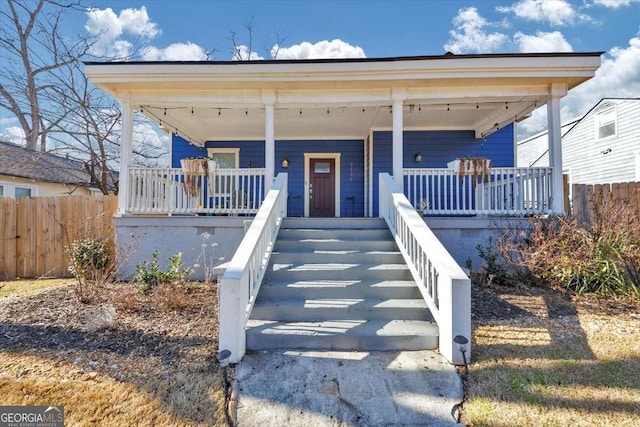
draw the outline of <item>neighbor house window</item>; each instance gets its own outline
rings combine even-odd
[[[615,137],[617,133],[617,111],[614,105],[613,107],[605,109],[595,114],[596,140],[601,140],[613,137]]]
[[[19,187],[15,187],[15,197],[30,197],[32,192],[30,188]]]
[[[26,197],[37,196],[36,186],[17,185],[8,182],[4,182],[0,184],[0,197]]]

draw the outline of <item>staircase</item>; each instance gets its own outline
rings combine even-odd
[[[282,225],[246,331],[246,344],[248,350],[282,349],[355,350],[411,350],[434,349],[438,347],[438,329],[384,221],[379,219],[335,219],[286,218]]]

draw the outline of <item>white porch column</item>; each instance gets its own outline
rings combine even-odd
[[[274,116],[275,92],[271,91],[263,91],[261,95],[265,108],[265,195],[270,189],[274,181],[275,169],[275,131]]]
[[[551,210],[557,214],[564,214],[564,196],[563,173],[562,157],[561,132],[560,99],[566,94],[567,90],[565,85],[557,85],[553,84],[551,88],[551,98],[547,105],[548,127],[549,165],[552,169],[552,203]]]
[[[392,146],[392,154],[393,176],[394,180],[399,186],[401,191],[403,188],[403,101],[407,98],[406,89],[402,88],[393,88],[392,94],[393,106],[392,105],[393,119]]]
[[[127,200],[129,192],[129,168],[132,156],[133,117],[133,108],[127,104],[121,103],[122,117],[122,125],[121,136],[119,185],[118,192],[118,209],[116,213],[117,216],[122,216],[126,214]]]

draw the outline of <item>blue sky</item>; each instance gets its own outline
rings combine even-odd
[[[567,50],[559,41],[563,39],[575,51],[607,51],[615,46],[628,46],[629,40],[638,35],[640,20],[640,1],[603,0],[594,2],[549,0],[539,1],[499,1],[487,0],[465,1],[444,0],[380,1],[292,1],[182,1],[170,0],[138,1],[113,0],[94,3],[101,9],[111,8],[119,17],[124,9],[146,10],[148,21],[157,25],[158,35],[152,38],[153,45],[162,48],[178,42],[192,42],[210,51],[214,48],[213,59],[230,60],[229,32],[236,30],[240,41],[247,43],[245,26],[252,18],[255,27],[254,46],[257,53],[266,57],[265,46],[271,47],[278,31],[284,38],[284,46],[338,39],[351,45],[361,47],[368,57],[441,54],[452,47],[454,31],[470,38],[479,33],[505,35],[501,45],[490,44],[476,45],[473,40],[458,49],[467,53],[497,51],[510,52],[522,50],[516,38],[517,33],[534,36],[540,33],[560,33],[554,46]],[[76,24],[85,24],[87,19],[79,14],[74,19]],[[487,41],[482,34],[475,42]]]
[[[602,97],[640,97],[640,0],[483,0],[467,1],[441,0],[385,1],[379,0],[357,1],[246,1],[113,0],[94,2],[96,8],[90,12],[75,12],[65,16],[64,28],[70,35],[88,31],[101,37],[96,53],[110,55],[127,55],[136,47],[144,60],[232,59],[231,32],[236,31],[236,41],[244,57],[269,58],[279,36],[282,41],[276,58],[361,57],[376,57],[418,55],[437,55],[445,52],[462,53],[593,51],[604,51],[602,66],[595,78],[574,90],[562,102],[562,119],[567,120],[584,113]],[[524,135],[543,129],[546,124],[546,110],[542,108],[520,126]],[[9,138],[10,119],[3,114],[0,120],[0,137]],[[252,21],[254,30],[252,52],[248,51],[248,38],[246,25]]]

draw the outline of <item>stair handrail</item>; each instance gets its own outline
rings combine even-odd
[[[379,216],[384,219],[390,229],[415,281],[439,328],[439,351],[451,363],[461,365],[470,360],[471,353],[470,344],[466,349],[466,362],[458,344],[454,343],[454,338],[460,335],[471,341],[471,284],[469,278],[413,207],[399,186],[389,174],[382,172],[379,176]]]
[[[225,362],[232,363],[239,362],[246,350],[246,335],[245,328],[248,320],[269,262],[271,254],[282,220],[286,217],[287,207],[287,195],[288,173],[280,173],[275,179],[262,204],[218,284],[219,314],[219,349],[221,353],[225,350],[231,351]]]

